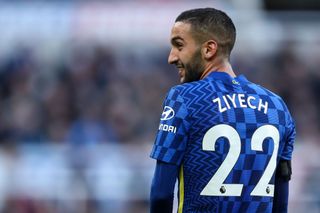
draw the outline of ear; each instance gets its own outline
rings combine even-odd
[[[218,45],[216,41],[212,40],[209,40],[207,41],[203,44],[202,53],[205,59],[208,60],[215,56],[217,52],[218,48]]]

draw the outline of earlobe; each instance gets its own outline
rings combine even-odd
[[[213,40],[211,40],[207,41],[204,45],[205,45],[203,49],[204,58],[208,60],[215,56],[217,52],[218,46],[217,42]]]

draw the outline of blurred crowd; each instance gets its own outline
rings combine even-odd
[[[45,57],[34,47],[23,45],[17,47],[8,54],[3,54],[0,58],[0,139],[1,147],[13,153],[16,146],[28,144],[38,145],[45,144],[66,144],[75,147],[79,147],[106,144],[123,144],[137,146],[153,143],[162,107],[162,101],[170,87],[178,83],[178,77],[175,68],[167,64],[167,55],[169,50],[165,48],[151,49],[121,49],[99,44],[68,43],[65,48],[53,56]],[[237,74],[245,74],[248,79],[264,86],[277,93],[284,98],[296,121],[298,136],[297,142],[306,141],[316,142],[319,136],[320,118],[320,73],[318,69],[320,65],[320,56],[313,56],[315,60],[307,61],[294,49],[295,43],[285,43],[281,48],[271,54],[254,55],[234,54],[232,58],[232,63]],[[79,213],[100,212],[147,212],[148,200],[140,199],[123,204],[119,208],[109,200],[107,203],[98,201],[89,196],[85,199],[62,202],[33,199],[29,197],[12,195],[6,198],[1,212],[18,213],[75,212]],[[74,171],[75,181],[80,181],[84,191],[90,192],[90,184],[85,177],[88,166],[85,158],[71,154],[70,168]]]
[[[0,59],[0,137],[1,141],[11,140],[17,143],[61,143],[80,144],[113,143],[143,143],[152,141],[156,131],[163,99],[169,88],[178,83],[177,73],[173,67],[167,64],[168,49],[146,50],[136,53],[132,50],[124,51],[96,44],[88,45],[82,45],[76,44],[69,47],[50,60],[40,59],[35,50],[29,47],[20,47]],[[299,137],[314,137],[318,134],[320,123],[320,114],[319,101],[320,87],[319,60],[314,60],[316,64],[308,64],[301,60],[300,56],[290,48],[293,44],[289,44],[269,55],[249,56],[241,54],[233,56],[234,69],[239,74],[245,74],[249,79],[262,85],[277,93],[285,99],[296,121]]]
[[[69,143],[74,144],[143,142],[150,141],[155,132],[161,108],[161,102],[167,89],[175,83],[176,77],[173,77],[175,73],[168,71],[164,55],[148,53],[149,57],[145,60],[138,57],[133,53],[119,53],[110,48],[95,45],[91,46],[74,45],[53,60],[44,63],[35,56],[33,49],[22,47],[15,50],[11,55],[1,59],[0,72],[0,95],[1,115],[0,134],[1,138],[7,138],[18,143]]]

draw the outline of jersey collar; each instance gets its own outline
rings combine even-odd
[[[234,78],[230,76],[230,75],[224,72],[216,71],[215,72],[211,72],[207,77],[211,79],[223,81],[223,82],[228,83],[235,85],[242,85],[250,83],[244,75],[240,75]]]

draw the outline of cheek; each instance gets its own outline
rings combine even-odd
[[[184,65],[189,64],[190,64],[191,61],[192,63],[191,59],[192,61],[192,56],[191,58],[190,54],[182,54],[180,58],[180,60]]]
[[[199,57],[199,53],[201,55],[200,49],[199,51],[197,48],[193,48],[193,49],[190,50],[190,49],[187,51],[186,52],[184,55],[185,60],[190,61],[194,60],[194,59]]]
[[[194,63],[195,55],[200,53],[199,52],[199,51],[197,47],[192,47],[194,46],[190,47],[189,46],[184,48],[179,52],[179,59],[180,63],[182,63],[185,67],[186,65],[188,66],[192,65]]]

